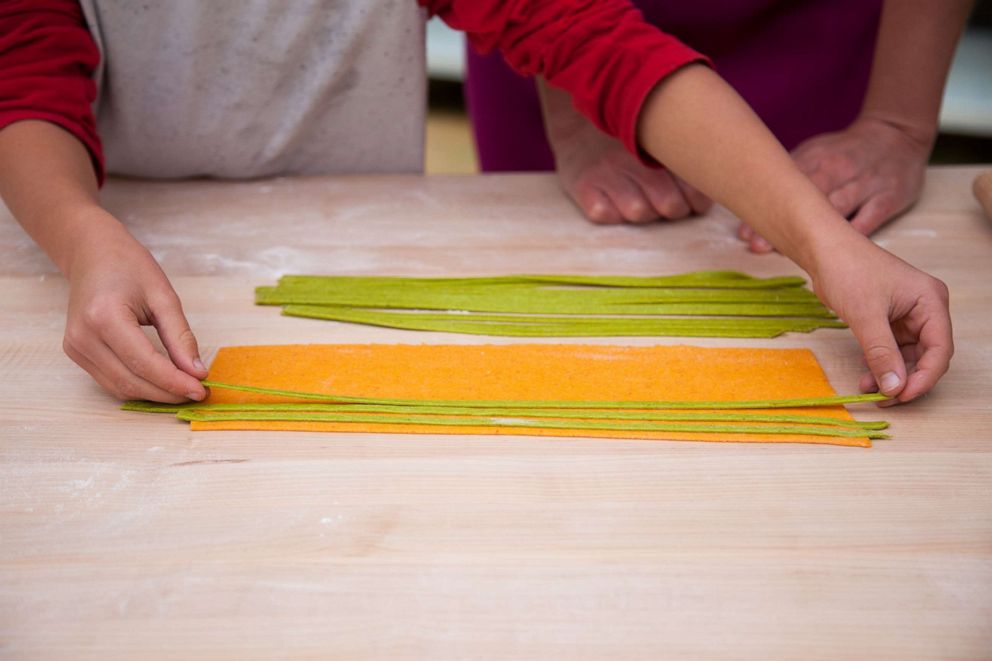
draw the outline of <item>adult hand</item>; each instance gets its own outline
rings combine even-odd
[[[602,133],[587,121],[587,127],[554,144],[558,177],[563,188],[590,221],[602,224],[630,223],[643,224],[662,219],[680,219],[696,213],[705,213],[713,203],[704,195],[668,171],[645,167],[616,140]]]
[[[709,198],[666,170],[645,167],[625,149],[621,142],[603,133],[573,107],[571,100],[565,92],[548,86],[541,81],[539,87],[549,142],[554,153],[559,181],[566,192],[592,222],[606,224],[627,222],[641,224],[660,219],[680,219],[695,213],[703,213],[713,205]]]
[[[103,217],[93,219],[93,231],[74,249],[68,271],[70,293],[66,328],[63,346],[67,355],[90,374],[104,389],[121,399],[144,399],[170,403],[204,399],[206,392],[199,380],[206,377],[207,371],[200,360],[196,340],[184,315],[179,299],[165,275],[150,253],[142,246],[113,218],[101,211]],[[169,356],[159,353],[139,326],[155,326]]]
[[[850,219],[851,226],[867,236],[914,204],[920,194],[933,138],[924,131],[902,126],[864,115],[843,131],[815,136],[798,146],[792,153],[798,168],[813,181],[840,214]],[[763,253],[772,251],[770,243],[742,222],[737,235],[748,244],[753,252]]]

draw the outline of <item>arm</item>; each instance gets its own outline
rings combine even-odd
[[[936,3],[925,0],[885,0],[870,80],[861,116],[884,122],[905,132],[915,139],[930,146],[936,137],[942,94],[954,52],[974,0],[952,0]]]
[[[851,225],[867,236],[915,203],[922,185],[928,160],[937,134],[940,105],[944,86],[957,41],[965,23],[973,0],[950,0],[946,2],[932,2],[928,0],[885,0],[867,94],[859,117],[845,130],[810,138],[793,152],[797,164],[825,194],[841,215],[851,218]],[[752,249],[761,252],[771,248],[747,229],[742,229],[742,238],[751,241]]]
[[[871,374],[861,381],[862,389],[876,388],[903,403],[929,391],[947,370],[953,350],[946,286],[886,252],[851,227],[807,177],[797,170],[791,159],[742,99],[709,69],[692,65],[665,79],[647,99],[639,121],[639,134],[644,148],[692,184],[722,203],[810,274],[816,294],[849,324],[864,351]]]
[[[201,398],[206,394],[198,379],[206,375],[176,295],[151,255],[133,239],[120,223],[98,205],[95,163],[99,166],[99,146],[89,105],[94,89],[88,75],[95,49],[81,22],[76,3],[48,1],[36,3],[8,3],[0,14],[1,53],[0,70],[5,72],[0,85],[0,196],[26,231],[44,249],[71,284],[64,347],[68,355],[109,391],[123,398],[138,397],[172,402]],[[154,324],[173,361],[158,353],[138,326]]]
[[[906,402],[928,391],[947,369],[953,350],[946,287],[874,245],[849,226],[811,182],[799,172],[788,155],[741,98],[713,72],[704,66],[686,66],[694,60],[687,53],[675,67],[658,59],[665,48],[677,49],[660,37],[619,40],[627,30],[641,36],[619,0],[599,0],[594,5],[550,0],[510,3],[450,0],[436,3],[443,15],[461,5],[485,13],[485,8],[513,5],[502,12],[490,8],[497,20],[482,45],[500,46],[507,60],[527,73],[539,73],[572,94],[577,108],[639,155],[643,152],[664,163],[693,186],[717,200],[770,239],[773,244],[809,272],[818,295],[849,323],[864,351],[871,373],[861,384],[866,390],[874,384],[885,394]],[[583,20],[602,21],[601,11],[617,11],[603,30],[579,31],[581,39],[560,38],[534,21],[539,18],[552,25],[575,25]],[[483,22],[454,22],[454,28],[484,30]],[[532,47],[540,54],[528,60],[528,38],[535,35],[541,41]],[[654,77],[645,95],[640,95],[643,78]],[[600,98],[615,93],[626,99]],[[913,368],[910,374],[904,355]]]
[[[708,62],[707,58],[679,41],[648,24],[628,0],[417,0],[452,27],[465,32],[472,47],[483,53],[499,49],[509,66],[522,75],[539,75],[551,85],[568,92],[576,109],[604,132],[619,139],[627,149],[648,163],[656,165],[651,156],[640,149],[637,133],[637,119],[641,106],[659,80],[691,62]]]

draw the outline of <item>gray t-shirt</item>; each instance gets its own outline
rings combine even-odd
[[[413,0],[175,0],[139,3],[133,0],[81,0],[89,27],[102,53],[95,110],[109,173],[150,178],[216,177],[246,178],[288,174],[422,172],[426,94],[423,13]]]

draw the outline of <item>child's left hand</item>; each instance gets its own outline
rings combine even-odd
[[[814,182],[840,214],[850,219],[852,227],[867,236],[915,203],[921,189],[932,144],[932,136],[876,118],[861,117],[843,131],[815,136],[800,144],[792,153],[798,168]],[[771,244],[743,222],[737,234],[753,252],[763,253],[772,251]]]

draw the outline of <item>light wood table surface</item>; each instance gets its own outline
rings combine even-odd
[[[931,170],[920,205],[877,235],[878,243],[949,283],[958,349],[952,369],[928,399],[883,413],[863,406],[860,419],[889,418],[894,439],[870,448],[496,437],[218,432],[195,433],[168,417],[125,413],[61,353],[67,284],[6,214],[0,214],[0,658],[451,658],[990,659],[992,643],[992,224],[981,216],[969,187],[978,167]],[[513,339],[408,332],[281,317],[277,308],[253,306],[252,289],[285,273],[452,275],[519,273],[656,274],[706,269],[738,269],[760,276],[800,272],[782,256],[751,256],[734,237],[735,220],[720,209],[695,220],[642,227],[592,227],[563,199],[550,175],[289,179],[245,183],[112,181],[103,192],[106,204],[150,247],[176,285],[208,361],[219,346],[273,343],[504,343]],[[768,340],[632,338],[598,342],[813,348],[838,391],[853,392],[861,369],[858,347],[847,330],[823,330]]]

